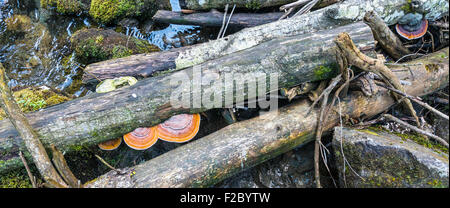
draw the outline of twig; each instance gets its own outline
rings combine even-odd
[[[26,160],[23,155],[22,151],[19,151],[19,155],[25,167],[33,188],[37,188],[37,187],[36,183],[35,178],[32,174],[26,161]]]
[[[227,22],[225,28],[221,37],[222,38],[225,36],[227,28],[231,19],[236,6],[236,5],[235,3],[231,12]]]
[[[389,68],[385,65],[383,60],[378,59],[374,59],[365,55],[355,46],[348,33],[343,32],[338,35],[334,42],[336,43],[338,49],[343,55],[347,60],[348,64],[355,66],[365,71],[373,72],[383,79],[385,83],[398,89],[401,91],[405,91],[399,80]],[[414,117],[416,122],[418,126],[420,126],[420,122],[410,100],[404,99],[402,102],[405,107],[409,110],[410,114]],[[397,94],[393,94],[394,98],[398,101],[400,99]]]
[[[410,129],[416,132],[434,139],[436,140],[448,148],[449,146],[449,144],[443,139],[435,135],[420,129],[401,120],[389,114],[384,114],[383,117],[389,120],[393,121]]]
[[[310,11],[312,8],[313,7],[320,1],[318,0],[312,0],[303,7],[295,14],[292,16],[294,17],[298,15],[302,15]]]
[[[221,28],[217,37],[217,39],[220,39],[221,36],[225,26],[227,13],[228,11],[229,4],[226,4],[224,12],[224,15],[222,24]]]
[[[306,4],[312,0],[298,0],[298,1],[287,4],[280,7],[280,11],[283,11],[287,9],[293,9]]]
[[[108,163],[102,158],[98,155],[96,154],[94,155],[104,164],[111,169],[117,172],[118,173],[120,173],[120,171],[119,171]]]
[[[295,9],[293,8],[291,8],[285,12],[286,13],[282,15],[278,20],[284,19],[291,13],[293,13],[291,12]]]
[[[342,79],[342,75],[341,74],[332,79],[332,80],[330,84],[323,92],[320,97],[323,97],[321,108],[319,116],[317,123],[316,137],[315,142],[314,158],[315,176],[316,186],[317,188],[321,188],[320,180],[319,163],[319,154],[322,148],[321,139],[323,129],[323,125],[324,113],[325,113],[329,95],[334,88],[340,81]],[[311,106],[310,111],[312,108]]]
[[[449,120],[449,116],[448,116],[432,107],[426,103],[421,101],[421,99],[417,97],[411,96],[405,93],[387,86],[380,84],[376,83],[377,85],[392,91],[405,97],[413,101],[429,110],[439,116],[447,120]]]

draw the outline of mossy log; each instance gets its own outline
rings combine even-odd
[[[185,14],[178,12],[163,10],[158,10],[152,19],[156,22],[164,23],[169,24],[175,24],[196,25],[205,26],[218,27],[222,26],[224,13],[220,12],[214,10],[209,12],[204,12],[189,14]],[[240,28],[251,27],[268,23],[276,21],[285,13],[282,12],[274,12],[270,13],[233,13],[229,23],[229,27]]]
[[[189,111],[193,113],[215,108],[216,104],[214,100],[204,99],[209,95],[219,92],[219,96],[227,96],[231,94],[232,102],[240,103],[247,99],[255,99],[259,90],[257,76],[266,76],[268,80],[270,74],[276,74],[278,78],[277,88],[270,88],[271,82],[263,83],[264,89],[273,90],[280,88],[292,87],[301,83],[322,80],[335,76],[338,70],[335,66],[335,50],[333,40],[340,32],[348,31],[356,44],[361,49],[368,49],[366,53],[373,53],[374,41],[370,28],[361,22],[331,30],[277,39],[269,41],[252,48],[238,52],[183,70],[144,79],[130,87],[125,87],[115,91],[104,94],[93,94],[61,104],[28,114],[27,117],[35,130],[40,134],[41,141],[47,146],[54,144],[59,150],[68,152],[82,145],[94,145],[100,142],[116,138],[134,130],[135,128],[153,126],[176,114]],[[23,148],[20,137],[9,122],[3,120],[0,124],[0,170],[17,165],[12,158],[17,158],[18,150]],[[201,106],[189,108],[177,108],[172,106],[171,96],[187,89],[192,104],[198,102]],[[219,85],[209,85],[210,82],[221,82],[228,77],[237,83],[248,83],[249,88],[244,85],[234,87],[232,82],[223,88]],[[197,80],[192,78],[197,70],[201,76]],[[182,83],[170,83],[178,80]],[[253,90],[256,94],[249,95]],[[197,94],[203,96],[194,98]]]
[[[89,74],[92,74],[103,80],[103,79],[121,76],[150,76],[157,71],[162,71],[170,69],[181,69],[189,67],[239,51],[247,49],[272,39],[277,38],[303,34],[323,30],[327,30],[362,20],[366,11],[375,11],[381,19],[383,19],[387,25],[395,24],[403,15],[411,11],[409,0],[346,0],[312,12],[307,14],[266,24],[244,29],[236,33],[223,38],[192,46],[175,49],[158,53],[134,55],[124,58],[111,60],[88,65],[85,70],[90,73],[85,73],[83,77],[83,83],[96,82],[97,80]],[[417,9],[424,13],[426,18],[434,20],[448,14],[448,1],[444,0],[419,0]]]
[[[315,132],[319,110],[315,108],[310,114],[306,115],[311,103],[305,99],[286,107],[266,113],[262,116],[230,125],[209,135],[175,149],[139,165],[121,170],[119,175],[116,171],[111,171],[86,184],[86,187],[209,187],[232,175],[254,166],[305,143],[313,140]],[[447,86],[449,81],[449,48],[442,50],[425,57],[406,63],[408,70],[395,72],[399,79],[411,81],[412,85],[405,86],[406,93],[415,96],[422,96]],[[352,91],[332,108],[328,119],[324,125],[324,130],[329,130],[338,124],[340,119],[339,112],[345,117],[353,118],[357,120],[369,118],[384,111],[397,102],[385,88],[379,89],[378,93],[370,97],[365,97],[361,91]],[[392,66],[391,69],[404,69],[406,66]],[[415,78],[410,77],[412,72]]]

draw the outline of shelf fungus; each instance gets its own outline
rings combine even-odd
[[[399,35],[406,39],[411,40],[420,38],[426,34],[428,27],[428,22],[425,18],[424,19],[422,14],[416,13],[408,13],[401,18],[396,25],[396,30]]]
[[[159,124],[156,128],[156,131],[159,139],[170,142],[182,143],[190,140],[195,137],[198,132],[201,118],[199,114],[180,114],[171,117],[163,123]]]
[[[126,86],[131,86],[137,83],[139,81],[135,78],[130,76],[126,76],[124,77],[120,77],[112,79],[108,79],[104,80],[97,85],[96,88],[96,92],[99,93],[105,93],[116,90],[117,89]]]
[[[124,135],[123,138],[125,143],[131,148],[137,150],[145,150],[149,148],[155,144],[157,140],[156,127],[151,127],[147,128],[138,128],[134,130],[134,131]]]
[[[114,150],[118,148],[122,142],[122,138],[118,138],[116,139],[110,140],[103,142],[99,144],[98,143],[98,147],[103,150]]]

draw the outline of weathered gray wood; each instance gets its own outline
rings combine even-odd
[[[362,20],[364,15],[368,11],[374,11],[389,25],[395,24],[397,20],[405,14],[404,9],[409,6],[408,0],[346,0],[312,12],[305,15],[300,15],[295,17],[245,29],[221,39],[178,49],[156,53],[135,55],[124,58],[101,62],[86,66],[86,70],[98,77],[102,79],[127,75],[130,76],[149,76],[157,71],[163,71],[169,69],[181,69],[189,67],[223,56],[253,47],[264,42],[275,38],[291,36],[323,30],[327,30],[358,21]],[[436,19],[448,13],[448,1],[444,0],[418,0],[419,4],[418,10],[426,14],[425,16],[430,19]],[[86,73],[83,75],[83,83],[96,82],[95,78]]]
[[[203,111],[213,108],[214,101],[205,100],[199,108],[183,109],[175,109],[170,101],[171,95],[186,89],[194,89],[189,93],[192,104],[194,95],[205,95],[220,91],[224,97],[230,93],[236,103],[240,103],[246,99],[255,99],[256,95],[245,97],[237,93],[246,86],[230,86],[204,85],[209,81],[221,81],[228,75],[237,83],[248,82],[250,87],[247,93],[254,89],[257,94],[256,80],[248,79],[261,75],[267,76],[273,73],[278,75],[278,88],[290,87],[306,82],[327,79],[335,75],[338,69],[334,67],[335,59],[335,54],[333,39],[341,32],[348,31],[355,42],[360,48],[373,48],[374,41],[369,27],[361,22],[326,31],[276,39],[264,43],[249,49],[238,52],[179,71],[141,80],[135,85],[105,94],[93,94],[26,115],[34,129],[38,132],[44,145],[55,144],[58,149],[67,152],[80,145],[93,145],[106,140],[117,138],[139,127],[151,126],[157,124],[175,114],[186,111],[197,112]],[[11,158],[17,158],[18,151],[23,145],[17,133],[8,121],[0,121],[0,160],[7,160],[0,163],[0,171],[4,167],[20,164],[12,162]],[[198,68],[202,75],[202,80],[192,80],[193,72]],[[170,81],[179,77],[186,85],[182,83],[171,85]],[[269,89],[269,81],[264,86]],[[201,89],[197,89],[200,83],[206,83],[201,85]],[[202,101],[198,96],[195,101]]]
[[[219,9],[223,9],[227,3],[232,7],[235,3],[237,8],[241,8],[256,9],[275,6],[279,6],[290,3],[296,0],[180,0],[181,7],[194,10],[200,10]]]
[[[155,22],[159,22],[169,24],[177,24],[194,25],[207,26],[218,27],[222,26],[223,18],[224,14],[220,12],[216,11],[204,12],[199,13],[185,14],[178,12],[163,10],[158,10],[156,14],[152,18]],[[276,21],[285,13],[281,12],[273,12],[271,13],[233,13],[229,23],[229,27],[242,28],[247,27],[251,27],[268,23]]]
[[[313,110],[309,115],[306,115],[311,103],[305,99],[293,105],[269,112],[262,116],[230,125],[209,135],[175,149],[144,163],[123,170],[124,174],[118,175],[114,170],[85,185],[87,187],[208,187],[230,176],[261,163],[276,156],[292,149],[313,139],[317,123],[318,109]],[[448,60],[449,52],[447,48],[429,56],[410,62],[408,67],[416,76],[412,79],[409,71],[395,73],[399,79],[411,81],[412,85],[405,86],[407,94],[421,96],[435,91],[448,85],[449,65]],[[339,123],[339,112],[351,118],[360,119],[368,118],[384,111],[396,102],[386,89],[380,89],[378,93],[370,97],[364,96],[362,92],[354,91],[337,103],[330,111],[330,115],[324,126],[324,130],[329,130]],[[437,67],[431,72],[426,69],[429,64]],[[399,69],[403,66],[393,66],[392,69]]]

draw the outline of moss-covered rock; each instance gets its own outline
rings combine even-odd
[[[13,93],[15,100],[23,112],[29,112],[38,110],[43,108],[61,103],[71,99],[65,96],[60,95],[51,90],[47,88],[27,88],[14,92]],[[7,117],[5,113],[0,107],[0,120]]]
[[[160,8],[166,8],[170,7],[168,0],[92,0],[91,3],[89,13],[96,21],[103,24],[107,24],[114,23],[122,18],[127,17],[134,17],[138,18],[143,19],[151,18],[156,12]]]
[[[32,26],[33,24],[29,16],[23,15],[14,15],[6,19],[5,20],[6,26],[6,30],[12,32],[18,33],[22,33],[29,32],[32,28]]]
[[[336,127],[334,131],[333,146],[336,162],[336,166],[339,173],[339,179],[341,187],[355,187],[359,188],[364,187],[448,187],[449,183],[449,171],[448,150],[444,153],[435,149],[431,149],[426,145],[415,143],[416,139],[410,140],[389,133],[385,131],[379,131],[376,129],[371,129],[359,130]],[[345,168],[344,172],[344,154],[346,159]]]
[[[53,9],[57,12],[61,14],[78,14],[84,11],[86,11],[89,6],[89,1],[87,0],[40,0],[41,7],[45,9]]]
[[[155,52],[161,50],[156,46],[151,44],[144,40],[140,40],[136,38],[127,36],[112,30],[92,29],[84,29],[77,32],[71,37],[72,47],[75,51],[76,57],[79,62],[86,64],[97,62],[114,58],[120,58],[134,54]]]

